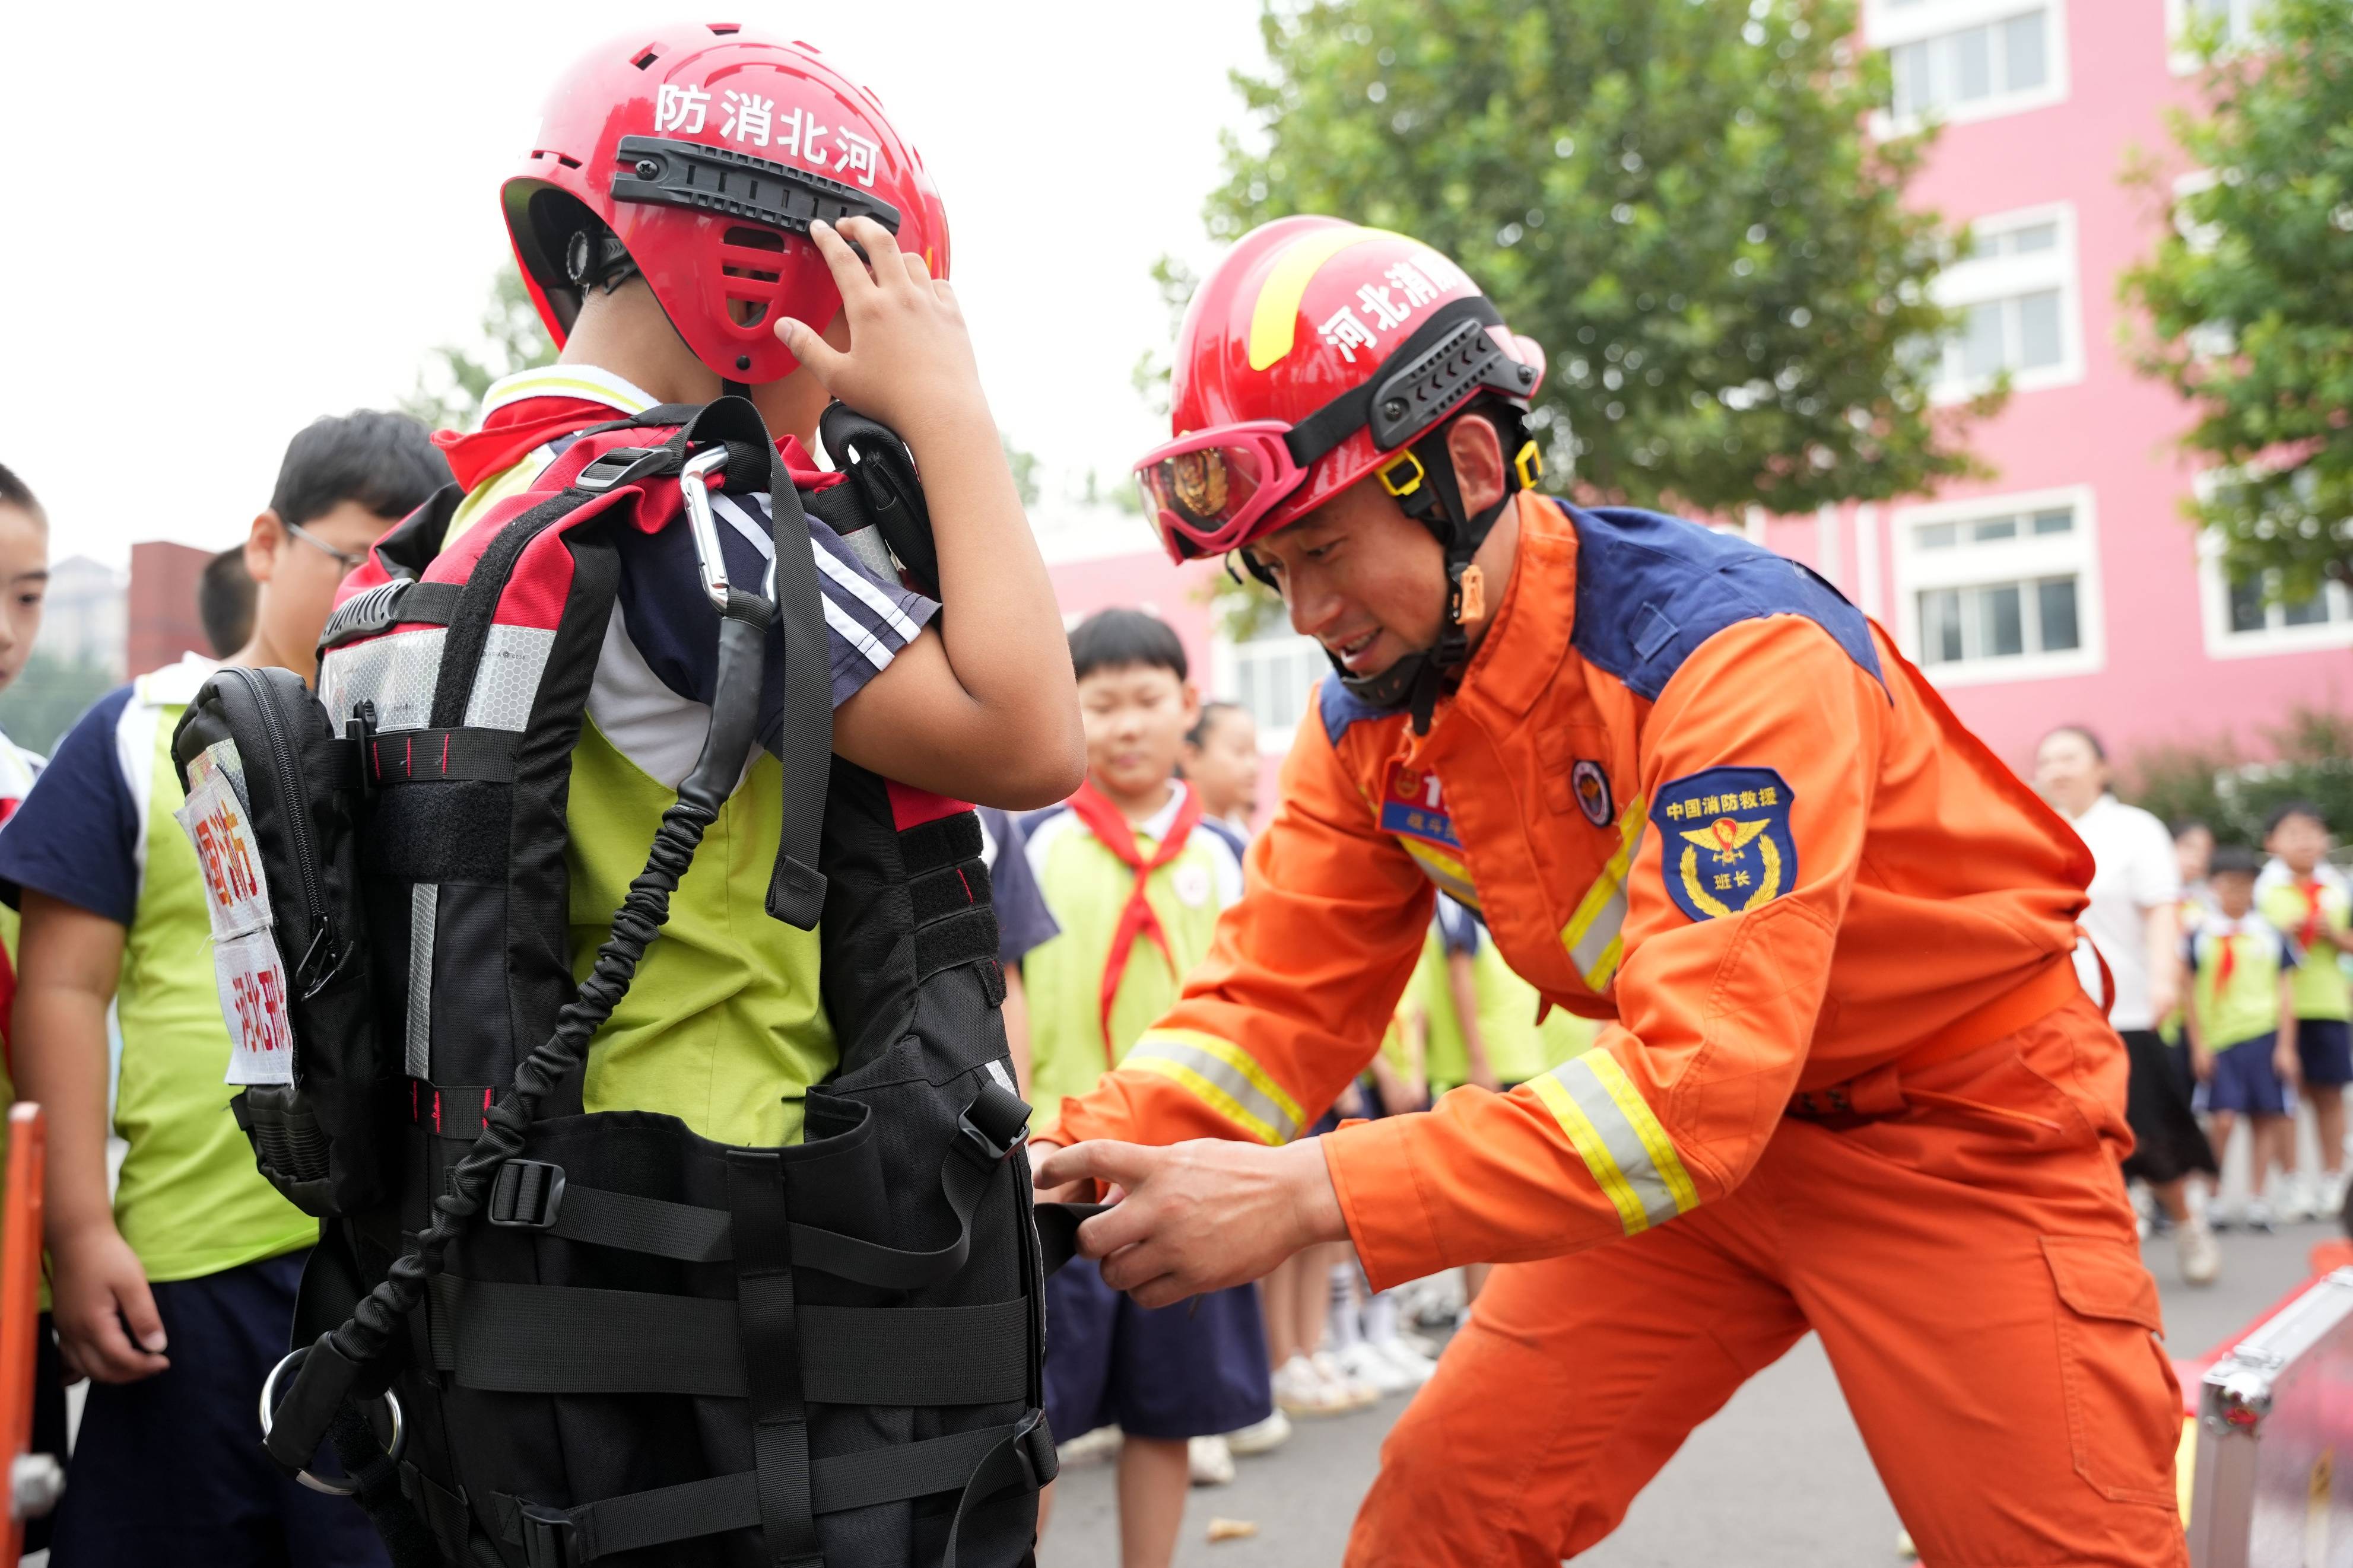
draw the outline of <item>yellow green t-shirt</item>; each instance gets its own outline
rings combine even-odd
[[[1545,1010],[1540,992],[1509,967],[1499,949],[1465,908],[1442,895],[1415,980],[1428,1020],[1427,1065],[1433,1096],[1468,1081],[1467,1045],[1449,981],[1448,954],[1465,953],[1471,958],[1479,1029],[1490,1067],[1500,1084],[1526,1082],[1589,1048],[1599,1030],[1595,1024],[1557,1008]]]
[[[2258,893],[2257,911],[2304,949],[2291,985],[2298,1018],[2344,1021],[2353,1017],[2353,987],[2337,960],[2339,950],[2324,939],[2302,940],[2309,923],[2340,933],[2353,928],[2353,901],[2341,884],[2331,881],[2299,882],[2289,874],[2274,879],[2268,873]]]
[[[1136,938],[1112,1006],[1109,1040],[1105,1037],[1100,997],[1114,930],[1134,884],[1134,875],[1065,804],[1025,819],[1025,848],[1037,887],[1061,933],[1026,952],[1020,965],[1029,1008],[1033,1131],[1052,1123],[1063,1097],[1083,1095],[1176,1000],[1185,974],[1207,955],[1219,912],[1240,897],[1242,845],[1231,829],[1211,820],[1198,823],[1176,858],[1149,875],[1145,896],[1169,943],[1167,956],[1145,934]],[[1188,786],[1179,782],[1164,808],[1134,827],[1138,849],[1148,858],[1171,828]]]
[[[2277,1031],[2281,1023],[2278,988],[2282,971],[2297,963],[2287,940],[2263,916],[2252,912],[2235,921],[2218,913],[2211,914],[2186,940],[2193,979],[2189,999],[2206,1049],[2212,1053]]]

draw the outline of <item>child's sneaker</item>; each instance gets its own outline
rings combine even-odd
[[[1327,1381],[1304,1356],[1294,1355],[1271,1375],[1273,1398],[1280,1410],[1293,1417],[1313,1417],[1335,1415],[1356,1408],[1357,1405],[1339,1384]]]
[[[1371,1343],[1361,1341],[1335,1353],[1335,1360],[1345,1373],[1384,1395],[1406,1391],[1416,1385],[1401,1370]]]
[[[2298,1172],[2282,1174],[2273,1184],[2273,1191],[2277,1196],[2276,1217],[2280,1223],[2295,1224],[2313,1218],[2317,1210],[2317,1201],[2307,1178]]]
[[[2242,1212],[2242,1218],[2247,1229],[2257,1234],[2272,1234],[2274,1230],[2274,1215],[2271,1205],[2263,1196],[2251,1196],[2246,1202]]]
[[[2195,1215],[2175,1227],[2175,1246],[2183,1279],[2191,1286],[2211,1285],[2219,1276],[2221,1264],[2221,1251],[2210,1227]]]
[[[1188,1439],[1187,1453],[1190,1481],[1193,1486],[1219,1486],[1232,1483],[1236,1474],[1234,1459],[1226,1438],[1219,1436],[1198,1436]]]
[[[1338,1390],[1345,1409],[1360,1408],[1377,1403],[1381,1395],[1378,1388],[1350,1373],[1332,1352],[1319,1350],[1309,1358],[1312,1367],[1317,1375]]]
[[[1409,1388],[1417,1388],[1430,1380],[1437,1369],[1437,1362],[1412,1347],[1401,1336],[1377,1343],[1373,1348],[1406,1378]]]
[[[1225,1436],[1229,1453],[1238,1458],[1254,1457],[1270,1452],[1287,1442],[1293,1435],[1293,1426],[1279,1405],[1263,1420]]]
[[[2319,1212],[2322,1216],[2334,1218],[2343,1215],[2348,1180],[2348,1172],[2342,1170],[2324,1173],[2322,1180]]]

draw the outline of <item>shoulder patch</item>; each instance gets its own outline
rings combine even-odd
[[[1335,670],[1327,674],[1317,689],[1318,710],[1328,742],[1336,747],[1347,730],[1356,722],[1395,717],[1404,712],[1404,709],[1383,709],[1359,699],[1346,689]]]
[[[1820,625],[1857,666],[1885,685],[1867,619],[1834,588],[1807,568],[1735,535],[1662,514],[1630,508],[1577,509],[1562,504],[1578,537],[1572,644],[1586,660],[1617,677],[1637,694],[1654,701],[1683,662],[1708,638],[1737,622],[1779,615],[1795,615]]]
[[[1800,868],[1788,817],[1793,794],[1778,771],[1770,768],[1720,766],[1672,780],[1662,786],[1649,814],[1662,841],[1661,877],[1671,900],[1694,922],[1756,910],[1789,891],[1796,884]]]

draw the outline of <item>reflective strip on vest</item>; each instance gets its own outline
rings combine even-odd
[[[438,883],[417,883],[411,888],[411,926],[406,1008],[405,1065],[408,1077],[430,1080],[430,1008],[433,982],[433,961],[438,909]]]
[[[1627,1235],[1635,1234],[1695,1207],[1699,1200],[1693,1184],[1667,1133],[1612,1056],[1596,1049],[1572,1059],[1530,1082],[1617,1210]]]
[[[1296,1139],[1305,1120],[1301,1106],[1258,1063],[1234,1045],[1200,1031],[1157,1029],[1147,1031],[1118,1064],[1123,1068],[1134,1068],[1168,1078],[1261,1141],[1273,1146]]]
[[[1560,937],[1583,981],[1597,994],[1606,990],[1613,980],[1622,955],[1621,930],[1626,911],[1625,881],[1644,834],[1644,799],[1639,795],[1629,803],[1620,819],[1620,847],[1591,885]]]

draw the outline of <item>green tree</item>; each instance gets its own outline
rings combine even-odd
[[[1865,122],[1889,97],[1884,61],[1856,47],[1853,0],[1324,0],[1266,9],[1267,75],[1235,79],[1263,136],[1227,136],[1228,182],[1208,205],[1211,235],[1229,239],[1258,222],[1295,212],[1328,212],[1419,237],[1455,258],[1551,359],[1535,416],[1555,476],[1587,496],[1726,512],[1752,504],[1788,514],[1841,500],[1895,497],[1976,469],[1958,440],[1959,416],[1931,416],[1924,345],[1951,328],[1926,287],[1956,248],[1934,216],[1905,207],[1903,189],[1922,156],[1921,138],[1873,139]]]
[[[554,363],[557,352],[542,324],[517,268],[511,260],[499,271],[477,330],[477,342],[466,347],[445,343],[430,350],[409,395],[399,401],[398,408],[434,428],[465,428],[473,421],[488,386],[504,375]]]
[[[0,731],[20,746],[46,755],[90,705],[120,682],[103,664],[89,659],[69,660],[37,650],[30,654],[16,679],[0,697]]]
[[[2327,707],[2307,705],[2292,710],[2284,723],[2263,731],[2270,761],[2256,762],[2229,735],[2145,750],[2127,762],[2119,782],[2119,795],[2169,822],[2189,819],[2206,821],[2221,842],[2259,846],[2269,813],[2288,801],[2307,801],[2316,805],[2339,839],[2353,839],[2353,718]]]
[[[2249,45],[2228,49],[2212,28],[2195,37],[2207,62],[2204,114],[2176,113],[2172,133],[2194,166],[2212,180],[2171,203],[2174,218],[2151,256],[2123,279],[2124,297],[2147,313],[2136,345],[2140,366],[2187,398],[2197,416],[2183,446],[2215,465],[2211,486],[2187,509],[2225,542],[2227,570],[2243,581],[2275,570],[2274,596],[2306,599],[2325,578],[2353,574],[2353,12],[2343,0],[2271,0]],[[2154,195],[2171,195],[2169,181],[2146,163],[2129,175]]]

